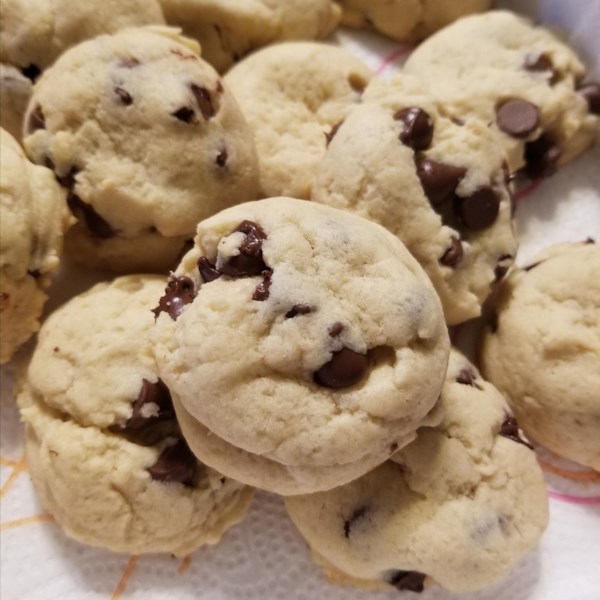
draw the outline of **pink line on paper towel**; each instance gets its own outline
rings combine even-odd
[[[548,493],[549,497],[558,500],[574,504],[585,505],[600,505],[600,496],[584,497],[579,497],[561,493],[550,490]]]
[[[514,202],[517,203],[532,193],[542,184],[543,178],[539,178],[533,180],[520,190],[514,195]]]
[[[385,71],[388,66],[397,60],[405,55],[409,54],[416,47],[411,45],[404,45],[406,46],[401,46],[395,49],[391,52],[384,58],[382,62],[376,70],[376,75],[381,75]]]

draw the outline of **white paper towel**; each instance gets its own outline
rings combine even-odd
[[[2,600],[80,600],[95,599],[192,600],[268,599],[305,600],[378,600],[415,597],[424,600],[452,600],[460,597],[435,588],[417,596],[396,591],[370,592],[329,584],[310,560],[304,544],[285,515],[281,500],[270,494],[259,492],[245,521],[226,534],[219,546],[199,550],[188,561],[165,556],[130,557],[88,547],[66,539],[37,502],[23,460],[23,434],[11,393],[13,365],[3,367],[0,412],[0,483],[2,487],[0,506],[0,596]],[[600,600],[600,480],[590,472],[540,450],[550,488],[550,525],[539,547],[523,559],[506,580],[482,592],[459,596],[469,600]],[[520,202],[516,216],[521,242],[518,261],[522,264],[540,249],[555,242],[600,237],[600,143],[592,151],[545,182]],[[551,26],[564,26],[571,42],[583,54],[596,80],[600,79],[600,0],[510,0],[500,3]],[[407,49],[374,34],[340,31],[335,38],[385,76],[397,68]],[[65,301],[69,295],[87,288],[96,278],[78,267],[60,275],[60,283],[54,286],[50,308]],[[66,289],[63,280],[77,281]]]

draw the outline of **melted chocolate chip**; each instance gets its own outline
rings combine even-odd
[[[322,386],[337,389],[353,386],[359,382],[366,376],[369,364],[369,360],[367,355],[358,353],[348,348],[342,348],[341,350],[333,353],[332,358],[314,373],[314,379],[316,383]]]
[[[523,65],[526,70],[532,72],[548,72],[552,73],[552,79],[554,79],[555,71],[551,59],[545,54],[541,54],[536,57],[534,55],[528,54],[525,58]]]
[[[21,70],[22,74],[29,79],[34,83],[37,79],[41,73],[40,69],[36,64],[31,64]]]
[[[200,274],[204,282],[208,283],[217,279],[222,275],[218,270],[216,270],[214,265],[210,263],[207,257],[201,257],[198,261],[198,266]]]
[[[466,173],[466,169],[443,164],[427,158],[418,158],[416,162],[417,170],[417,174],[420,180],[425,193],[431,203],[434,205],[440,204],[452,196],[456,188]]]
[[[272,271],[268,270],[264,270],[262,273],[263,277],[263,281],[258,284],[255,289],[252,299],[256,301],[265,301],[269,296],[269,291],[271,284]]]
[[[470,229],[477,231],[488,227],[493,224],[497,217],[499,212],[500,200],[494,189],[488,186],[477,189],[470,197],[456,197],[456,209],[457,215],[464,225]]]
[[[520,435],[517,422],[515,418],[511,416],[507,416],[504,422],[502,423],[499,435],[506,437],[516,442],[526,446],[533,450],[533,446],[521,438]]]
[[[221,168],[225,168],[227,164],[228,158],[228,154],[226,149],[223,149],[218,153],[215,161],[217,165]]]
[[[176,320],[183,311],[184,306],[193,302],[196,296],[194,282],[189,278],[184,276],[182,277],[175,277],[168,281],[164,295],[160,298],[158,306],[152,311],[157,319],[161,312],[167,312],[172,319]]]
[[[410,107],[397,111],[394,116],[394,119],[400,121],[403,125],[403,129],[399,136],[400,140],[406,145],[416,150],[425,150],[430,146],[433,135],[433,123],[429,114],[421,108],[415,107]]]
[[[189,107],[182,107],[175,112],[171,114],[179,120],[186,123],[192,123],[195,119],[195,113],[193,109]]]
[[[369,508],[365,506],[360,506],[362,507],[357,508],[348,519],[344,521],[344,534],[346,538],[349,538],[350,533],[352,527],[354,523],[364,517],[367,512],[368,512]]]
[[[197,460],[183,440],[179,440],[176,444],[165,449],[156,462],[156,463],[147,469],[153,480],[164,482],[178,482],[190,486],[192,485],[197,466]]]
[[[77,195],[70,191],[67,197],[67,204],[72,214],[81,222],[86,226],[90,233],[100,238],[107,239],[114,237],[117,233],[108,222],[95,211],[93,207],[80,199]]]
[[[451,239],[451,246],[444,254],[440,259],[440,263],[446,266],[453,267],[461,260],[464,254],[463,247],[461,241],[457,238],[453,236]]]
[[[210,93],[206,88],[195,84],[191,84],[191,90],[195,97],[196,101],[205,120],[208,120],[213,117],[216,113],[215,109],[213,105]]]
[[[115,93],[119,98],[124,105],[130,105],[134,102],[130,94],[124,89],[120,87],[115,87],[114,90]]]
[[[342,120],[334,125],[331,129],[330,131],[325,133],[326,141],[326,146],[329,146],[330,143],[343,123],[344,121]]]
[[[32,133],[37,130],[41,129],[45,129],[45,117],[41,105],[38,104],[32,111],[29,116],[27,128],[28,133]]]
[[[396,570],[391,573],[388,579],[388,583],[394,586],[399,590],[402,591],[406,590],[421,593],[424,588],[424,581],[426,576],[424,574],[414,571],[408,571]]]
[[[174,410],[170,393],[167,387],[160,379],[155,383],[151,383],[147,380],[143,378],[142,387],[138,397],[132,406],[132,415],[125,424],[125,429],[129,431],[139,431],[158,421],[175,418]]]
[[[471,370],[467,368],[462,368],[459,372],[456,378],[456,382],[466,385],[472,386],[476,376]]]
[[[535,105],[527,101],[520,99],[509,99],[500,104],[496,110],[496,119],[499,128],[510,136],[517,138],[524,138],[531,134],[538,127],[539,121],[539,110]]]
[[[594,244],[596,243],[594,238],[588,237],[584,242],[584,244]]]
[[[336,322],[328,329],[329,336],[334,338],[340,335],[344,329],[344,325],[340,322]]]
[[[260,275],[264,270],[269,270],[262,257],[262,243],[267,237],[262,228],[257,224],[251,221],[245,220],[233,231],[243,232],[246,236],[240,247],[240,254],[230,257],[220,268],[221,273],[234,277],[243,277]]]
[[[533,179],[551,176],[556,170],[556,165],[562,154],[562,149],[550,139],[548,135],[543,135],[536,140],[529,142],[525,145],[525,160],[526,164],[523,170],[524,174]]]
[[[577,93],[581,95],[588,103],[589,111],[594,114],[600,115],[600,84],[594,83],[587,83],[577,87]]]
[[[297,304],[292,306],[292,308],[285,314],[285,319],[292,318],[298,315],[304,315],[313,312],[313,308],[309,305],[305,304]]]

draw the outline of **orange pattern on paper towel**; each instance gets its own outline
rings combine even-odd
[[[0,525],[0,530],[4,531],[5,530],[12,529],[23,526],[36,523],[53,521],[53,516],[47,513],[36,515],[2,523]]]
[[[23,472],[27,470],[26,457],[25,452],[22,455],[13,467],[13,471],[0,490],[0,498],[4,496],[10,489],[15,482],[19,475]]]
[[[189,568],[192,560],[192,556],[191,555],[187,555],[183,560],[180,566],[177,571],[179,575],[183,575]]]
[[[584,482],[600,482],[600,473],[592,470],[578,471],[562,468],[554,465],[543,460],[538,457],[538,461],[542,469],[546,471],[574,481]]]
[[[1,466],[10,467],[15,467],[18,463],[18,461],[16,460],[0,456],[0,464]]]
[[[119,600],[126,588],[130,578],[137,565],[138,560],[140,556],[132,555],[129,560],[113,593],[111,600]]]

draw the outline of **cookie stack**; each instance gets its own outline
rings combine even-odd
[[[17,103],[16,84],[2,74],[2,104],[18,107],[8,114],[24,145],[2,132],[1,360],[4,364],[38,327],[51,272],[57,268],[64,234],[66,258],[115,276],[65,303],[45,320],[33,348],[23,360],[17,388],[32,478],[40,499],[69,537],[120,552],[166,552],[182,556],[220,540],[225,531],[243,518],[256,487],[284,496],[286,507],[317,563],[332,581],[370,588],[390,587],[418,592],[435,585],[457,592],[477,591],[501,579],[540,539],[548,520],[547,493],[534,450],[519,428],[556,452],[598,470],[600,329],[600,254],[593,240],[551,249],[523,270],[514,266],[519,241],[513,224],[515,182],[549,174],[584,151],[598,130],[600,86],[586,81],[584,67],[572,50],[548,32],[502,10],[463,18],[429,38],[411,55],[402,73],[385,81],[344,49],[311,40],[327,36],[339,23],[373,27],[400,40],[419,40],[464,14],[485,9],[490,2],[444,3],[401,24],[386,2],[255,2],[252,6],[197,0],[160,0],[168,23],[181,26],[189,37],[165,25],[157,6],[134,12],[140,20],[98,18],[87,30],[72,24],[43,37],[22,56],[21,2],[14,2],[2,27],[2,61],[22,78],[35,78],[26,110]],[[450,344],[449,328],[483,315],[480,355],[483,374]],[[92,21],[83,9],[73,19]]]

